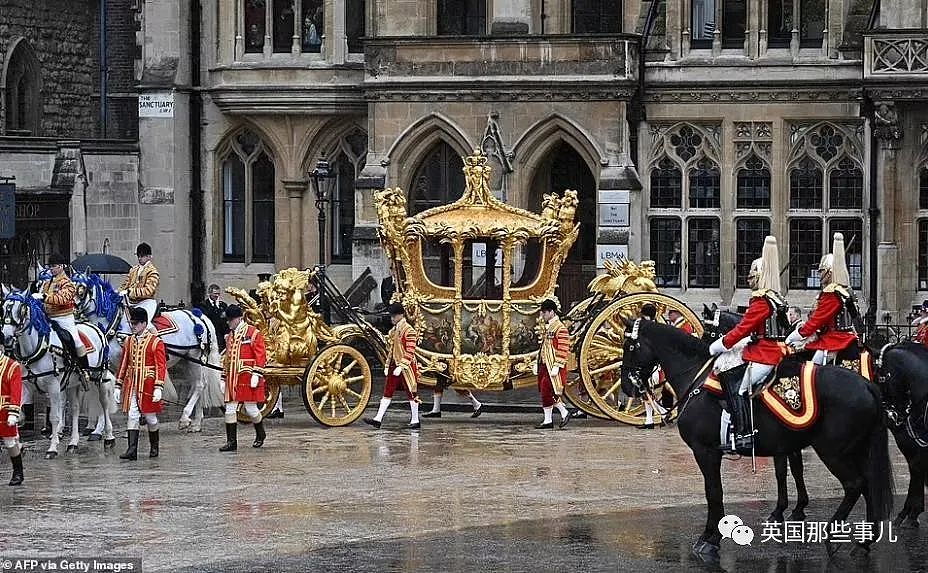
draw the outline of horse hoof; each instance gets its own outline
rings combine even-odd
[[[55,451],[47,451],[45,455],[45,459],[48,460],[55,459],[58,455],[59,454]]]
[[[784,522],[784,517],[782,512],[772,512],[767,519],[767,523],[780,523]]]
[[[181,418],[178,422],[178,429],[181,430],[187,429],[191,424],[191,420],[186,418]]]
[[[104,448],[111,448],[115,447],[116,442],[115,438],[111,439],[108,439],[104,440]]]
[[[76,445],[68,445],[66,451],[68,453],[76,453],[78,450],[78,446]]]
[[[718,564],[720,559],[719,556],[719,546],[710,543],[704,540],[698,540],[693,546],[692,551],[693,555],[698,559],[706,563]]]
[[[188,433],[200,433],[202,430],[201,426],[197,425],[193,425],[188,428]]]
[[[794,521],[801,522],[806,520],[806,516],[803,510],[798,511],[794,510],[789,516],[788,521]]]
[[[102,440],[102,435],[94,433],[91,433],[88,438],[88,442],[93,442]]]

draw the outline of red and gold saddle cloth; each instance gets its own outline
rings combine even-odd
[[[172,320],[170,316],[166,314],[160,314],[155,317],[152,322],[159,336],[163,336],[175,333],[179,331],[179,327],[174,320]]]
[[[820,411],[815,385],[817,366],[810,362],[803,362],[800,367],[798,363],[782,364],[777,370],[775,380],[768,384],[759,395],[759,400],[770,413],[786,426],[796,430],[806,429],[817,421]],[[720,381],[713,372],[703,384],[703,388],[719,397],[724,395]]]

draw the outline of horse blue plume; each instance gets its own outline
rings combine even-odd
[[[203,314],[202,310],[198,307],[194,307],[191,312],[194,316],[198,318],[202,318]]]
[[[51,327],[43,306],[39,301],[35,299],[26,291],[16,291],[7,295],[6,300],[18,302],[27,306],[30,311],[30,327],[34,328],[40,335],[44,336],[49,334]]]
[[[204,332],[204,328],[202,324],[195,324],[193,329],[194,333],[197,337],[200,337]]]

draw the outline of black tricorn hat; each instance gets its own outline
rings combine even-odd
[[[554,300],[550,299],[545,299],[540,306],[540,311],[551,311],[558,312],[558,305]]]
[[[136,250],[136,254],[138,257],[147,256],[152,256],[152,251],[151,246],[147,243],[142,242],[138,245]]]
[[[389,315],[393,316],[394,315],[401,315],[405,316],[406,312],[404,307],[400,302],[390,304],[387,310]]]
[[[129,312],[130,318],[130,323],[148,323],[148,314],[145,308],[139,307],[132,307]]]
[[[225,311],[225,318],[228,320],[241,317],[243,316],[243,312],[240,306],[232,304],[228,306]]]

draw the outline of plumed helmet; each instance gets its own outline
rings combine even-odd
[[[780,275],[778,249],[776,238],[768,235],[765,239],[761,257],[752,261],[749,273],[749,277],[757,280],[756,290],[772,290],[778,292],[780,291]]]
[[[142,242],[138,245],[136,250],[136,254],[138,257],[147,256],[152,256],[152,251],[151,246],[147,243]]]
[[[849,275],[845,259],[845,247],[843,234],[839,233],[834,233],[833,240],[832,252],[823,256],[820,262],[819,269],[820,274],[824,275],[827,271],[831,273],[831,282],[842,286],[848,287],[850,282]]]
[[[130,318],[130,322],[135,323],[148,323],[148,315],[147,310],[141,307],[131,307],[129,314]]]
[[[233,304],[228,306],[225,311],[225,319],[230,320],[236,318],[242,317],[243,313],[242,308],[238,305]]]

